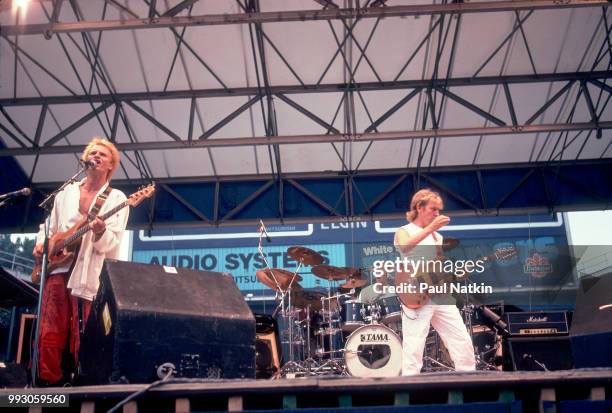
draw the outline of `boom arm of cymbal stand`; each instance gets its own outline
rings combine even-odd
[[[269,264],[263,251],[263,245],[262,241],[264,236],[264,231],[263,226],[259,227],[258,251],[259,254],[265,264],[267,270],[269,270],[272,275],[272,277],[278,289],[281,293],[281,302],[283,301],[284,297],[284,293],[281,288],[280,284],[278,282],[274,273],[269,265]]]
[[[263,251],[263,242],[262,242],[264,235],[264,230],[262,226],[259,227],[258,252],[259,254],[265,264],[266,269],[272,273],[273,277],[272,277],[278,288],[275,293],[277,298],[280,291],[281,295],[281,299],[279,304],[273,312],[272,317],[276,317],[279,311],[283,308],[284,300],[284,293],[281,288],[271,268]]]
[[[287,291],[290,291],[300,269],[303,263],[301,262],[303,261],[299,261],[298,268],[297,266],[296,270],[293,275],[290,283],[287,289]]]

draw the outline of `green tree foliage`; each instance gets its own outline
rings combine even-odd
[[[32,251],[34,247],[35,243],[35,239],[32,239],[23,237],[19,237],[14,241],[11,240],[11,234],[0,234],[0,250],[8,253],[15,254],[23,258],[32,259]]]

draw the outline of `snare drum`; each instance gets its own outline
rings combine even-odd
[[[388,325],[401,322],[401,315],[402,309],[400,301],[397,295],[385,297],[377,299],[377,303],[380,307],[381,322],[386,325]]]
[[[400,375],[402,367],[402,345],[399,336],[389,328],[383,325],[376,324],[361,326],[353,332],[347,340],[345,348],[345,353],[344,357],[347,370],[352,376],[359,377],[391,377]]]
[[[367,317],[369,317],[369,312],[367,306],[359,300],[349,300],[344,303],[342,317],[343,322],[342,326],[342,330],[346,332],[351,332],[362,326],[366,324]]]

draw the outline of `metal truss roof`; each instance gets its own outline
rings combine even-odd
[[[239,0],[235,1],[99,0],[33,0],[26,13],[12,10],[10,1],[0,2],[0,156],[3,192],[28,184],[43,192],[74,173],[78,154],[93,135],[110,136],[122,152],[123,162],[115,177],[117,185],[131,191],[135,183],[153,179],[162,183],[154,206],[133,224],[222,224],[248,222],[260,217],[279,220],[324,219],[402,215],[411,190],[429,185],[444,191],[457,213],[505,213],[520,208],[535,210],[607,208],[610,201],[609,176],[612,117],[610,77],[612,58],[610,8],[607,1],[346,1]],[[0,220],[1,227],[30,227],[40,217],[34,206],[38,193]],[[526,187],[545,192],[541,197],[523,192]],[[455,187],[445,180],[468,182]],[[505,178],[488,180],[491,174]]]

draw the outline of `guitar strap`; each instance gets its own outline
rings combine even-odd
[[[102,193],[98,195],[93,206],[88,214],[87,218],[88,222],[92,222],[98,215],[102,207],[106,201],[112,189],[109,184]],[[84,331],[84,325],[86,320],[83,320],[83,299],[77,296],[77,306],[79,330],[79,334],[82,335]],[[69,272],[70,274],[76,262],[76,259],[74,259]],[[80,243],[77,250],[75,253],[75,257],[79,257],[78,256],[80,248]]]
[[[97,197],[95,202],[94,205],[91,210],[88,214],[88,221],[90,222],[94,220],[97,216],[100,210],[104,204],[108,197],[112,189],[109,184],[104,191]]]
[[[438,256],[442,254],[442,250],[441,245],[436,244],[436,255],[438,255]],[[433,238],[435,243],[437,243],[438,239],[437,235],[436,237],[436,232],[433,232],[432,235]]]

